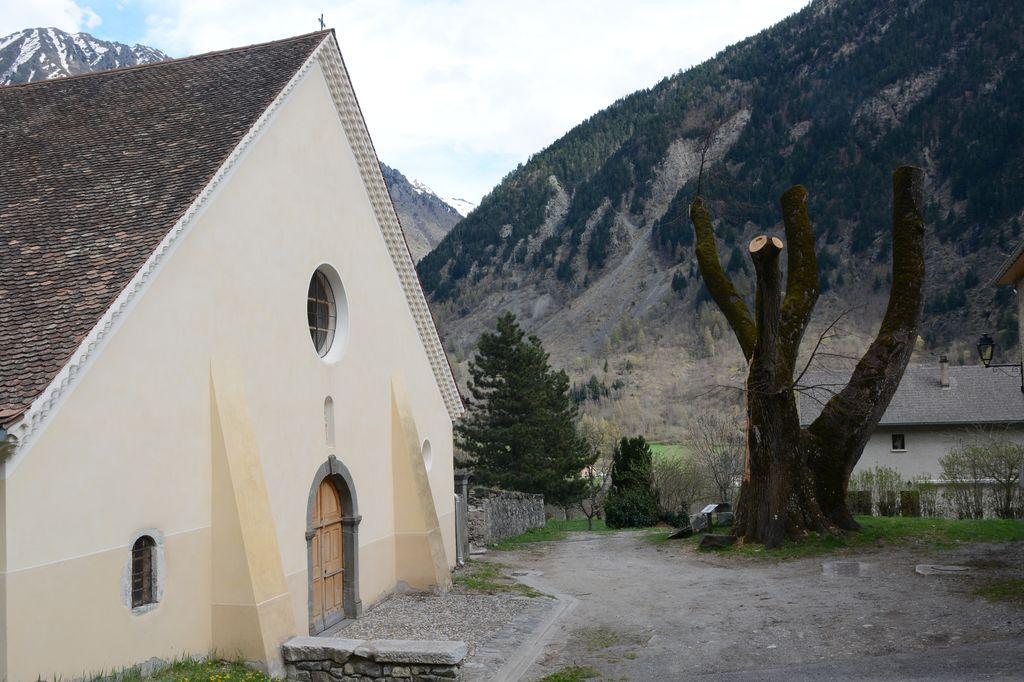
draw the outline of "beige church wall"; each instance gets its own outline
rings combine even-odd
[[[391,442],[391,379],[398,375],[404,384],[418,435],[431,442],[432,460],[428,475],[448,566],[455,563],[451,423],[319,68],[314,66],[233,171],[92,362],[26,454],[7,473],[5,503],[9,526],[6,541],[7,680],[34,679],[37,674],[59,673],[66,677],[142,661],[210,651],[211,643],[211,362],[228,357],[241,368],[241,388],[263,474],[296,631],[308,628],[306,516],[310,491],[317,468],[332,454],[350,470],[359,506],[359,594],[367,607],[395,588],[396,547]],[[314,270],[325,262],[339,272],[348,302],[349,331],[342,354],[330,362],[318,357],[309,338],[305,310],[307,285]],[[121,601],[121,577],[133,537],[149,528],[163,535],[166,570],[164,595],[155,609],[137,616]],[[39,647],[52,636],[54,608],[76,633],[72,643],[44,653]],[[334,401],[336,441],[329,447],[324,436],[324,398]],[[53,670],[38,669],[42,660]]]
[[[188,288],[174,293],[160,276],[86,372],[25,456],[7,471],[8,626],[7,630],[7,680],[29,680],[41,675],[72,677],[148,660],[210,650],[209,566],[210,453],[207,363],[200,352],[206,306],[202,292]],[[134,538],[144,530],[163,536],[166,570],[165,591],[160,605],[149,613],[134,615],[122,598],[123,574]],[[54,634],[55,614],[75,635],[67,646],[42,648]]]
[[[247,393],[267,398],[251,405],[254,427],[267,462],[288,463],[267,471],[266,479],[280,539],[286,576],[306,569],[306,503],[316,468],[332,453],[351,471],[362,520],[358,531],[361,547],[392,537],[394,522],[390,493],[393,477],[390,452],[390,380],[393,373],[401,376],[411,398],[411,407],[419,434],[432,442],[433,460],[430,477],[439,516],[452,513],[451,424],[379,230],[318,68],[292,93],[292,100],[250,153],[197,226],[212,241],[205,254],[232,253],[231,259],[217,258],[215,288],[232,289],[240,280],[248,295],[238,302],[242,316],[260,319],[272,328],[241,334],[227,328],[215,338],[236,344],[222,351],[237,355],[243,365],[259,369],[246,374]],[[330,363],[314,353],[305,323],[305,294],[311,274],[324,261],[339,272],[348,302],[349,331],[341,357]],[[360,593],[367,602],[395,579],[393,564],[388,571],[360,571]],[[334,402],[336,446],[326,445],[322,406],[328,395]],[[281,281],[267,276],[270,257],[274,271],[288,274]],[[278,242],[271,255],[261,244]],[[278,460],[268,455],[272,452],[287,453]],[[334,179],[326,192],[324,177]],[[300,452],[305,466],[296,466]]]
[[[122,601],[121,577],[130,559],[130,547],[125,546],[7,574],[8,606],[13,617],[8,623],[9,680],[57,679],[88,675],[125,666],[128,651],[137,663],[154,657],[170,661],[186,652],[203,652],[209,648],[210,614],[202,605],[209,603],[209,535],[206,529],[164,537],[165,571],[159,578],[165,589],[160,607],[146,613],[134,614]],[[53,636],[64,632],[59,648],[53,645]]]

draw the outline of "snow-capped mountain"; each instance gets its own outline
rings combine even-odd
[[[138,44],[131,46],[122,43],[100,40],[86,33],[72,34],[53,27],[25,29],[0,38],[0,85],[9,85],[56,78],[91,72],[138,65],[168,59],[167,55],[156,49]]]
[[[384,177],[414,260],[418,261],[430,251],[475,205],[463,200],[442,198],[429,187],[420,181],[406,178],[402,173],[382,163],[381,168]]]
[[[477,206],[473,202],[457,197],[448,197],[439,195],[428,186],[417,179],[409,178],[408,182],[416,193],[429,195],[437,198],[451,207],[462,217],[466,216]]]

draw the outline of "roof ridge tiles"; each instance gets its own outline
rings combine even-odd
[[[183,63],[193,62],[259,49],[277,46],[307,39],[315,36],[326,37],[334,34],[334,29],[330,28],[281,39],[202,53],[194,55],[99,71],[95,71],[57,78],[37,81],[0,86],[0,93],[64,83],[71,81],[115,76],[130,72],[145,70],[153,68],[179,65]]]

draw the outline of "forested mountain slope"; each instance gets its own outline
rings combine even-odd
[[[1013,292],[988,284],[999,262],[1021,237],[1024,205],[1024,3],[983,0],[817,0],[779,24],[726,50],[707,62],[626,97],[588,119],[510,174],[418,266],[453,358],[465,361],[479,332],[506,308],[518,313],[526,327],[540,335],[556,359],[582,379],[592,374],[607,387],[617,381],[654,429],[677,422],[680,414],[666,408],[720,379],[702,375],[736,362],[735,345],[717,316],[697,272],[686,209],[695,193],[702,143],[708,141],[702,192],[711,205],[725,265],[742,285],[750,281],[746,243],[758,232],[782,232],[777,197],[792,183],[808,186],[825,292],[818,313],[818,329],[844,309],[845,346],[852,349],[876,328],[889,286],[890,172],[901,163],[914,163],[926,169],[930,237],[928,290],[921,360],[930,352],[952,352],[952,361],[971,361],[967,353],[980,331],[996,331],[1004,348],[1016,342]]]

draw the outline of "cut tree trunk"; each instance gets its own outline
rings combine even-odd
[[[784,296],[778,260],[784,245],[777,237],[758,236],[748,248],[756,270],[755,312],[753,316],[721,267],[709,213],[699,196],[691,206],[690,214],[696,234],[696,254],[704,282],[733,329],[749,365],[746,387],[747,443],[744,473],[733,529],[744,540],[779,548],[785,539],[810,531],[837,532],[860,529],[847,505],[846,493],[850,475],[897,387],[914,348],[923,300],[924,272],[924,225],[922,217],[922,170],[904,166],[893,173],[893,283],[887,309],[876,338],[856,366],[848,384],[825,404],[819,417],[806,429],[801,429],[795,395],[804,372],[794,379],[798,349],[819,293],[819,277],[814,250],[814,237],[807,211],[807,192],[799,186],[790,189],[780,198],[786,235],[791,246]]]

